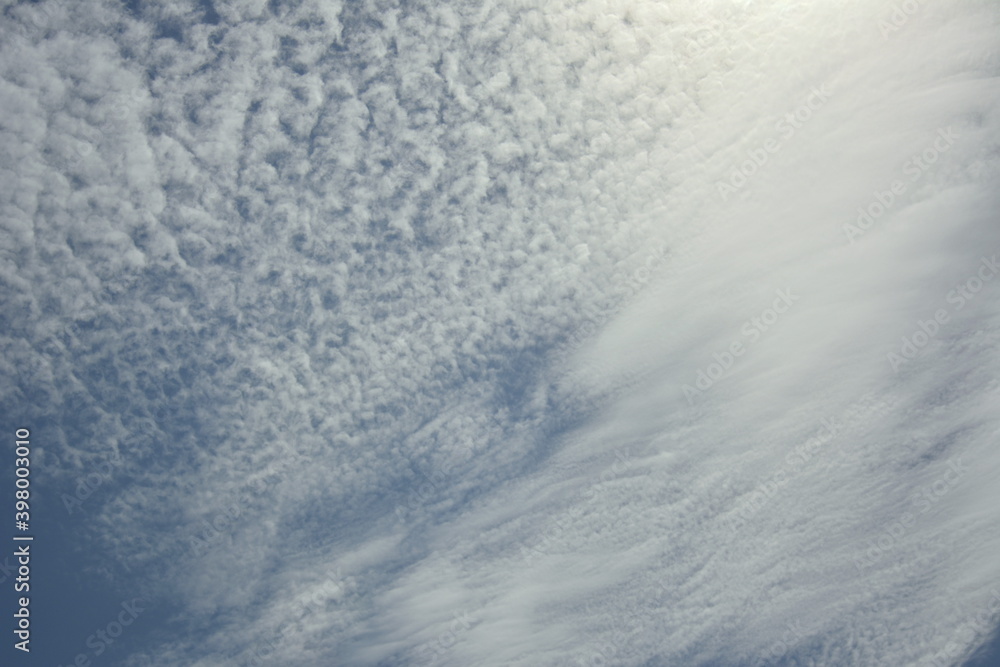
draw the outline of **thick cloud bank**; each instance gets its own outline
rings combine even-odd
[[[108,592],[107,620],[78,600],[75,629],[47,646],[55,663],[83,655],[121,665],[959,665],[984,656],[1000,622],[1000,450],[1000,227],[1000,7],[991,1],[665,2],[389,2],[375,1],[7,2],[0,3],[0,245],[0,397],[7,430],[31,428],[35,484],[52,534],[81,572],[68,578]],[[148,607],[103,657],[87,638],[134,598]]]

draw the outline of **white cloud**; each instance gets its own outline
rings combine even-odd
[[[752,664],[781,656],[823,664],[908,664],[947,649],[995,577],[993,414],[997,313],[985,287],[897,377],[885,358],[986,255],[1000,250],[992,222],[996,208],[995,8],[987,4],[925,3],[885,40],[879,28],[888,6],[858,1],[815,5],[592,2],[529,7],[519,3],[398,8],[388,3],[170,3],[127,14],[118,3],[7,5],[0,59],[0,145],[8,158],[1,184],[4,400],[38,423],[43,454],[61,462],[45,483],[67,485],[118,450],[125,459],[105,498],[86,502],[80,538],[110,550],[130,569],[113,583],[178,606],[205,630],[197,642],[166,632],[131,660],[156,655],[158,664],[239,664],[268,641],[269,660],[283,664],[411,664]],[[944,127],[959,137],[857,240],[843,230]],[[776,289],[800,296],[692,406],[681,391],[772,304]],[[970,470],[863,573],[854,560],[942,476],[955,458],[973,462]],[[734,193],[720,200],[716,185],[776,134],[776,124],[824,84],[831,94]],[[845,425],[802,466],[788,461],[831,417]],[[222,516],[205,552],[192,553],[190,536]],[[960,640],[956,655],[985,640],[985,631]],[[858,414],[862,396],[885,408]]]

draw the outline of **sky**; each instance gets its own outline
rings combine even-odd
[[[0,411],[5,446],[0,491],[8,522],[0,559],[3,665],[213,666],[715,666],[1000,665],[1000,450],[1000,205],[1000,6],[989,0],[826,0],[809,3],[743,0],[232,1],[0,0]],[[17,429],[30,432],[31,653],[15,649],[14,522]]]

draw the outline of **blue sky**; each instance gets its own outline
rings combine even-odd
[[[998,183],[998,9],[993,2],[834,0],[801,6],[778,2],[384,2],[378,1],[0,2],[0,281],[0,407],[8,443],[18,427],[32,431],[33,627],[31,657],[3,645],[4,664],[185,665],[994,665],[1000,600],[997,517]],[[3,466],[3,503],[13,505],[13,464]],[[6,618],[16,603],[7,582],[0,582]]]

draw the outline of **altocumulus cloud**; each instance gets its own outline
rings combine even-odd
[[[75,540],[105,555],[106,564],[84,563],[106,585],[167,610],[154,632],[137,624],[120,664],[448,665],[913,664],[963,660],[988,639],[997,618],[976,621],[997,578],[996,435],[998,312],[990,284],[895,374],[885,356],[1000,244],[996,228],[1000,10],[989,2],[923,2],[887,39],[879,27],[893,5],[855,0],[789,8],[788,3],[612,2],[58,2],[0,3],[0,140],[2,404],[31,426],[38,444],[39,484],[58,497],[110,459],[121,462],[66,525]],[[853,245],[842,231],[946,126],[958,137]],[[779,288],[798,298],[695,403],[681,390],[771,304]],[[716,187],[774,135],[776,124],[820,87],[829,97],[724,201]],[[959,458],[969,469],[901,534],[891,528]],[[789,467],[786,458],[838,417],[843,421],[807,465]],[[854,559],[887,533],[894,547],[859,571]],[[740,508],[780,470],[783,482],[751,515]],[[622,289],[643,268],[641,289]],[[853,410],[863,396],[881,409]]]

